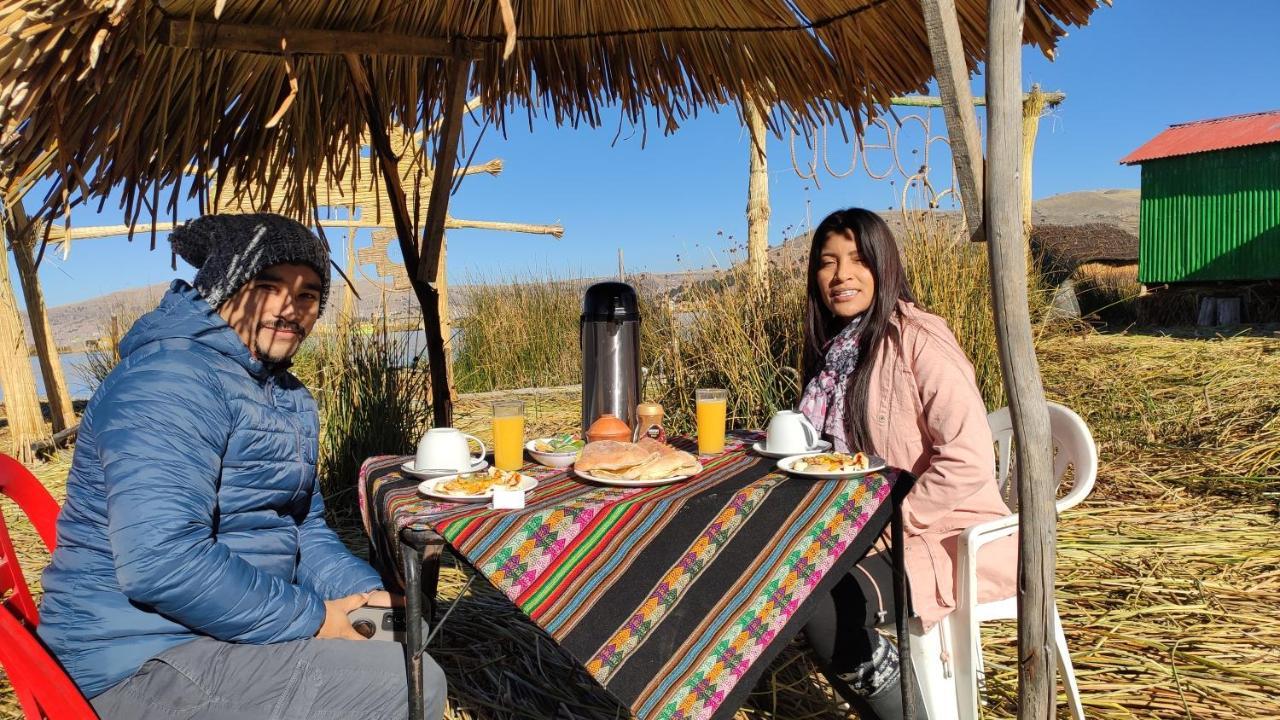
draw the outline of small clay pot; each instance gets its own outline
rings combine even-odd
[[[632,432],[625,422],[613,414],[604,413],[587,429],[587,440],[591,442],[607,440],[630,442],[632,438]]]

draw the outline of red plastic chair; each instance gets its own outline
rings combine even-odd
[[[0,600],[0,665],[8,676],[26,717],[75,720],[97,717],[89,703],[34,633],[39,619],[37,608],[24,577],[2,513],[0,511]],[[0,494],[11,498],[28,518],[50,551],[55,547],[58,504],[26,467],[11,457],[0,454]]]

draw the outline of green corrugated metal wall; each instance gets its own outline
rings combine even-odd
[[[1280,142],[1271,144],[1148,161],[1142,164],[1141,182],[1139,282],[1145,283],[1280,279]]]

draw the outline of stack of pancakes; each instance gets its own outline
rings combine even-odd
[[[604,479],[655,480],[678,476],[694,475],[702,471],[702,465],[694,455],[644,436],[636,443],[613,441],[599,441],[587,443],[575,465],[576,470]]]

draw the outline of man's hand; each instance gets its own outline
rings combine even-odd
[[[392,594],[384,590],[377,590],[368,593],[365,605],[370,607],[385,608],[390,608],[392,607],[401,608],[405,606],[404,595]]]
[[[335,639],[366,640],[363,636],[355,631],[348,617],[348,613],[365,605],[369,593],[359,593],[332,600],[325,600],[325,620],[315,635],[319,639]]]

